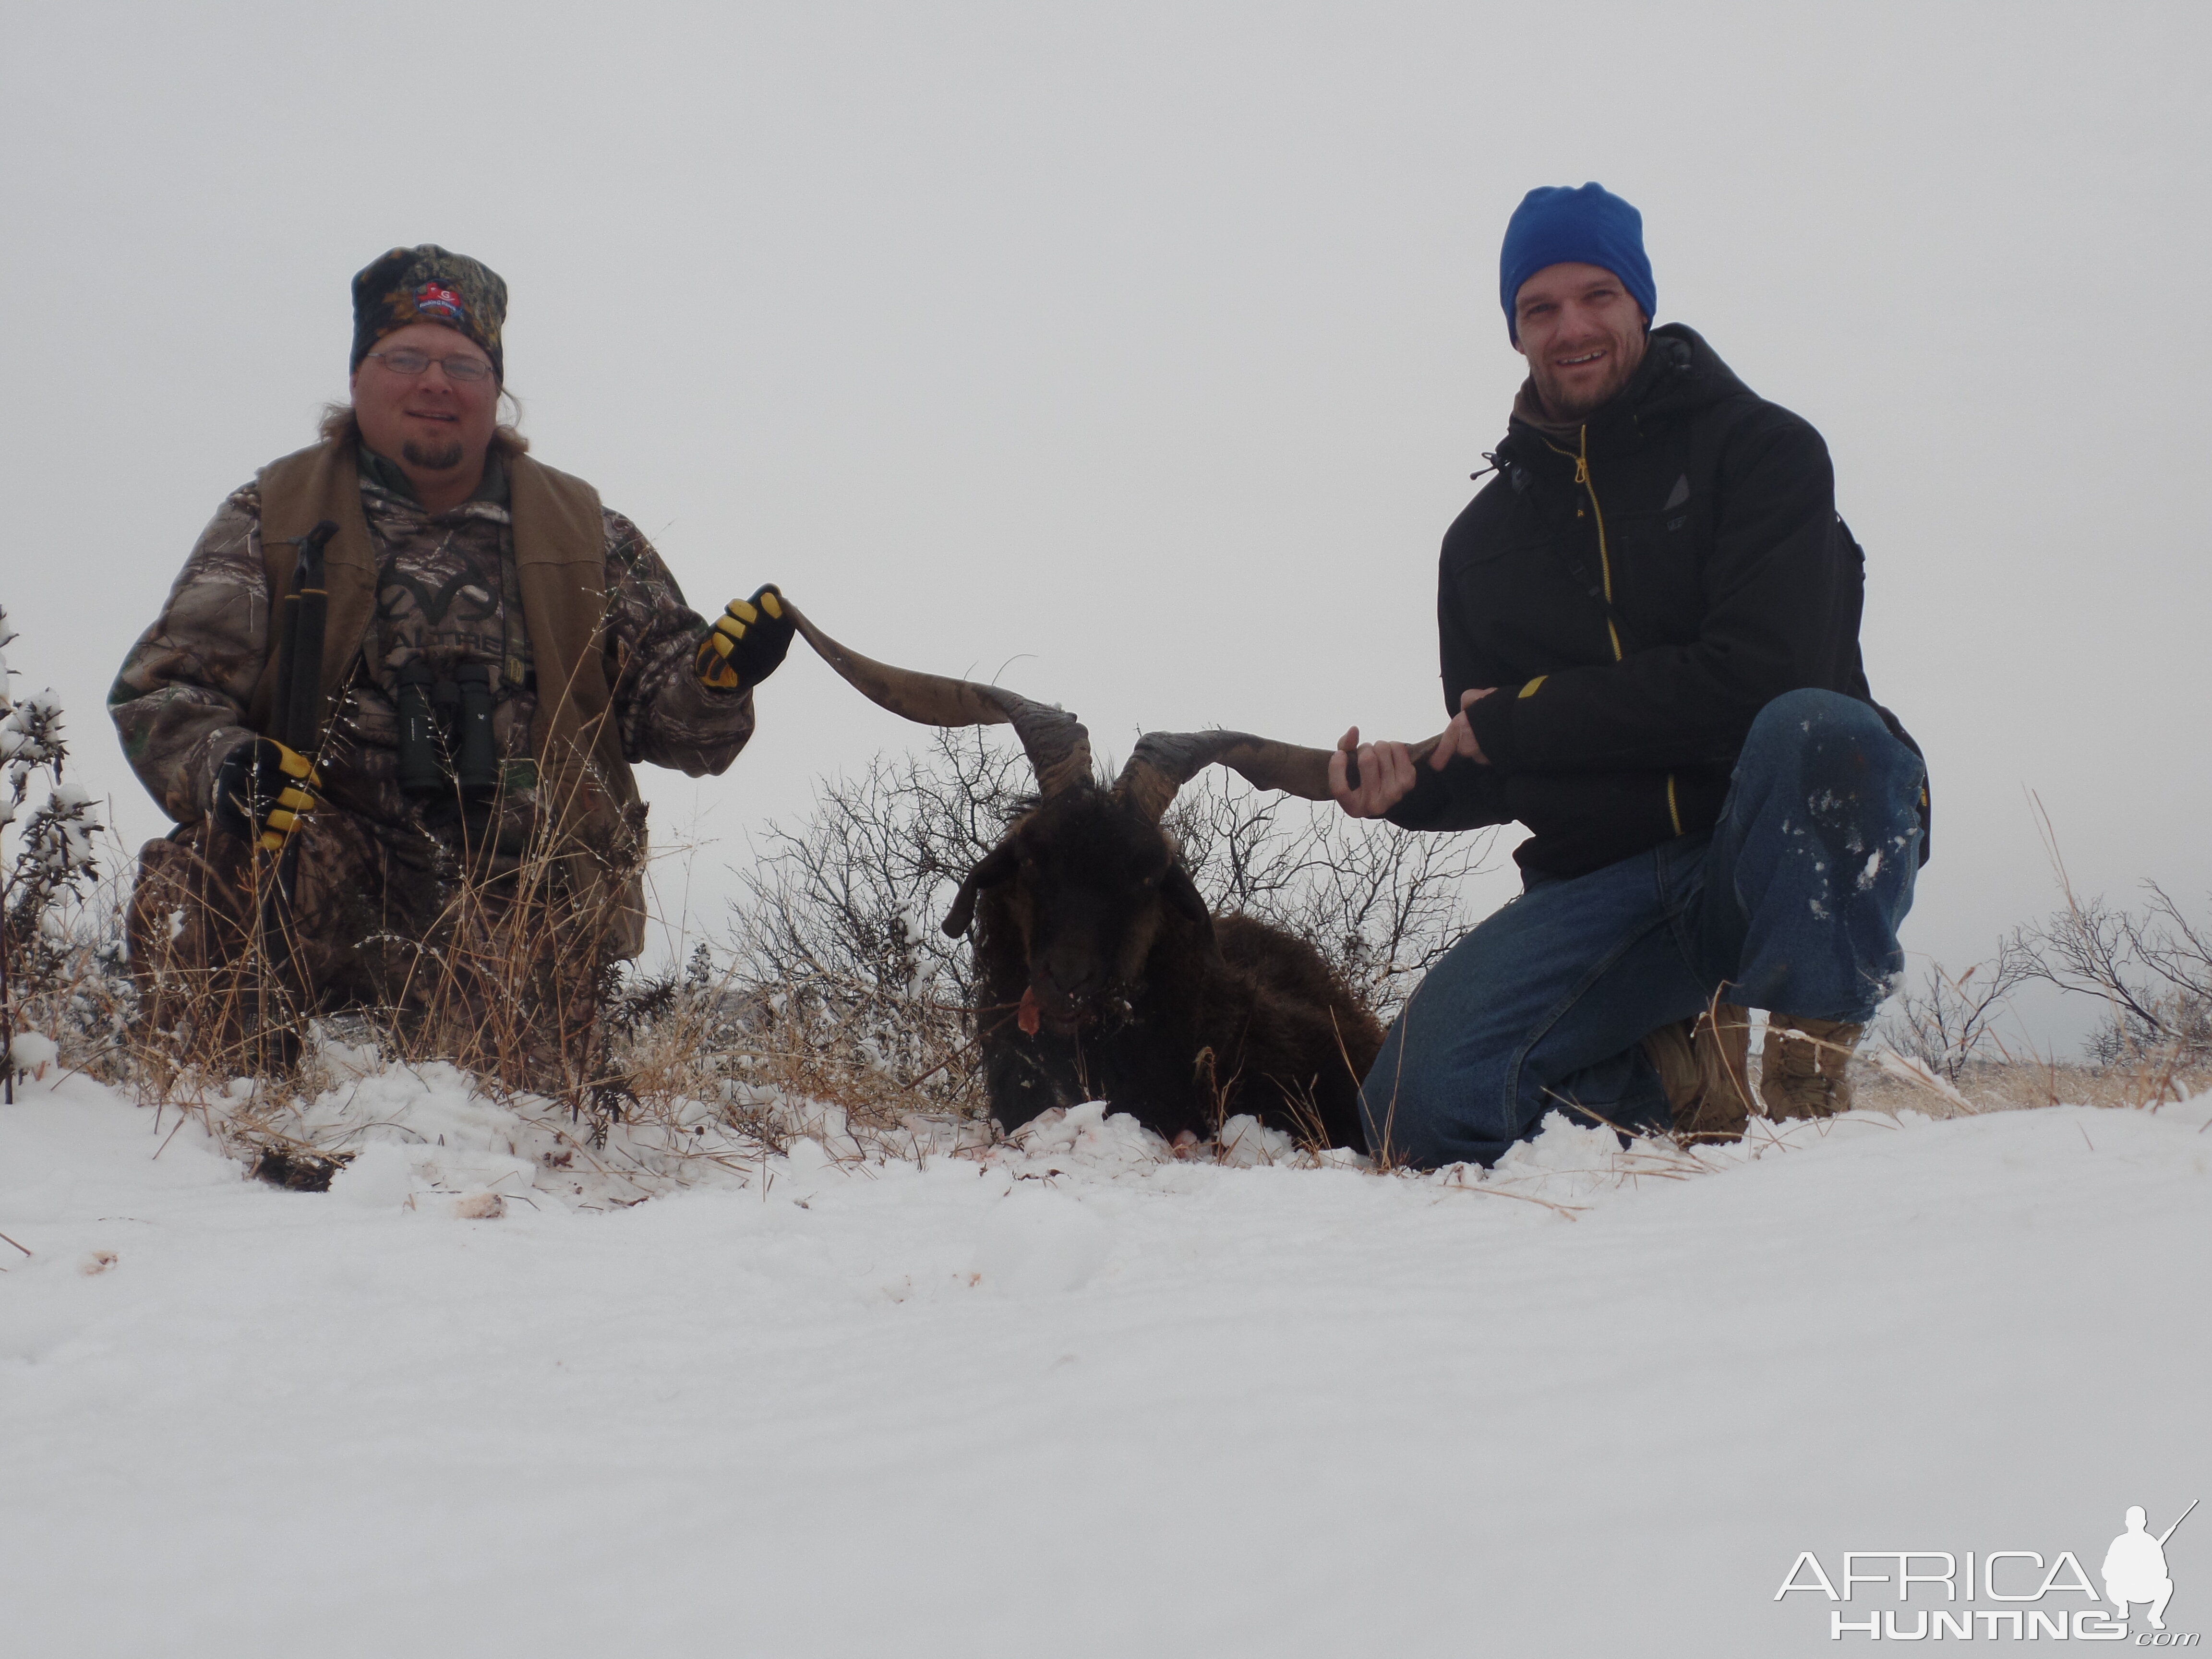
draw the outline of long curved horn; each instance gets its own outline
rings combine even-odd
[[[1158,823],[1182,785],[1208,764],[1219,763],[1239,773],[1258,788],[1278,790],[1317,802],[1332,799],[1328,781],[1329,759],[1334,750],[1303,747],[1232,731],[1216,730],[1204,732],[1148,732],[1140,737],[1115,786],[1115,792]],[[1413,760],[1425,760],[1441,739],[1441,734],[1410,746]]]
[[[1000,688],[893,666],[860,655],[825,635],[787,599],[783,603],[800,633],[829,665],[854,688],[884,708],[917,723],[948,727],[1000,724],[1012,725],[1037,777],[1041,793],[1048,797],[1075,782],[1091,779],[1092,767],[1087,731],[1075,716]]]

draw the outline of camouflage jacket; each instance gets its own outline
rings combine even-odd
[[[417,656],[438,666],[481,661],[495,667],[494,738],[504,758],[527,757],[537,700],[536,666],[522,620],[503,472],[494,463],[476,497],[442,514],[427,514],[396,469],[365,451],[361,457],[362,500],[379,562],[375,614],[362,641],[327,642],[330,652],[359,648],[361,659],[330,721],[320,765],[325,799],[379,822],[398,824],[414,816],[397,786],[397,670]],[[234,491],[202,533],[156,620],[134,644],[109,694],[109,709],[134,772],[172,819],[188,823],[210,815],[215,775],[225,755],[252,734],[243,714],[272,647],[257,485]],[[702,775],[725,770],[755,726],[751,694],[713,690],[698,681],[693,656],[707,629],[654,550],[627,517],[605,511],[608,635],[623,667],[612,696],[624,757]]]

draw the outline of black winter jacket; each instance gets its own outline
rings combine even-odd
[[[1577,876],[1716,823],[1737,754],[1758,710],[1779,694],[1802,688],[1829,689],[1871,702],[1857,642],[1863,592],[1863,554],[1835,511],[1832,467],[1822,438],[1805,420],[1752,393],[1693,330],[1669,324],[1652,331],[1647,356],[1627,386],[1566,442],[1516,419],[1494,458],[1498,473],[1460,515],[1443,539],[1438,600],[1443,691],[1451,714],[1468,688],[1499,688],[1474,706],[1471,726],[1491,765],[1458,760],[1439,775],[1421,766],[1416,788],[1389,816],[1404,828],[1455,830],[1518,820],[1534,831],[1516,858],[1533,875]]]

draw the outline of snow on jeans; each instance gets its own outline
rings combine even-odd
[[[1638,1044],[1647,1031],[1697,1013],[1715,998],[1798,1016],[1862,1023],[1870,1018],[1903,964],[1895,930],[1910,907],[1918,860],[1923,764],[1868,705],[1832,692],[1800,690],[1769,702],[1750,727],[1717,825],[1573,879],[1540,879],[1463,938],[1425,978],[1394,1024],[1362,1090],[1370,1148],[1419,1166],[1496,1159],[1559,1107],[1576,1121],[1665,1128],[1672,1120],[1659,1077]]]

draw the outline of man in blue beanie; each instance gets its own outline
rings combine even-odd
[[[1346,811],[1419,830],[1458,830],[1518,820],[1533,833],[1516,852],[1525,891],[1457,943],[1408,1000],[1363,1088],[1370,1150],[1417,1165],[1494,1161],[1558,1108],[1574,1121],[1712,1138],[1740,1135],[1755,1103],[1747,1076],[1749,1008],[1770,1011],[1759,1090],[1770,1116],[1823,1116],[1848,1108],[1850,1051],[1903,964],[1896,935],[1926,853],[1927,780],[1917,746],[1870,695],[1858,647],[1864,556],[1838,515],[1826,444],[1808,422],[1750,392],[1696,331],[1676,323],[1652,328],[1656,290],[1636,208],[1595,184],[1531,190],[1507,225],[1499,289],[1510,339],[1528,365],[1491,480],[1451,526],[1443,545],[1438,611],[1447,730],[1432,745],[1364,744],[1348,731],[1331,763],[1333,792]]]

